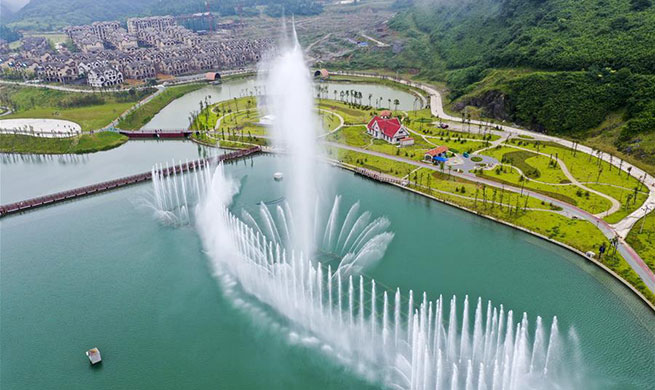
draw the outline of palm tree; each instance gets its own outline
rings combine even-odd
[[[392,99],[388,98],[388,108],[391,109],[391,100]]]
[[[394,99],[395,112],[396,111],[398,111],[398,106],[400,103],[399,99]]]
[[[335,90],[337,89],[333,90],[334,98],[335,102],[337,99],[337,90]]]
[[[372,92],[371,94],[370,92],[368,96],[369,106],[371,106],[371,101],[373,96]]]

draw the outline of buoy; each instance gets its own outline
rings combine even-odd
[[[274,173],[273,177],[275,181],[281,181],[283,178],[283,174],[281,172],[278,172]]]

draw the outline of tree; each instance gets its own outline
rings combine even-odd
[[[630,0],[632,10],[637,12],[642,11],[650,7],[652,4],[651,0]]]
[[[398,106],[400,103],[399,99],[394,99],[395,112],[396,111],[398,111]]]

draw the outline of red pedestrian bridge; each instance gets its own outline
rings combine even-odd
[[[82,197],[142,182],[148,181],[152,179],[152,172],[147,172],[108,181],[39,197],[0,206],[0,217],[19,212],[68,200]],[[186,172],[192,168],[201,168],[207,165],[220,162],[234,160],[252,155],[261,152],[261,147],[253,147],[253,148],[232,152],[219,156],[202,159],[162,169],[160,172],[164,176]]]

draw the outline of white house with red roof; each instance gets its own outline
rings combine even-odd
[[[414,140],[409,136],[409,132],[400,122],[398,118],[394,118],[375,116],[367,125],[367,133],[373,137],[378,139],[382,139],[392,144],[399,144],[402,146],[412,145]]]

